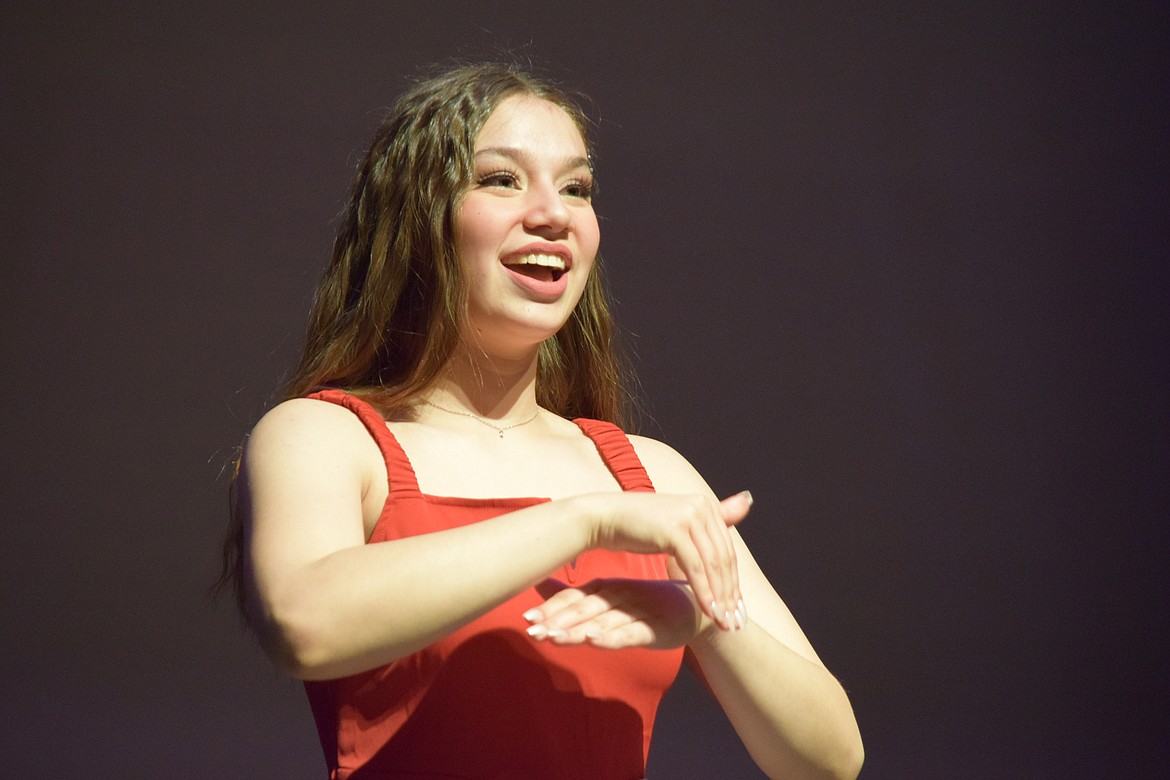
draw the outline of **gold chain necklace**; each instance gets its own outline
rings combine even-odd
[[[449,409],[434,403],[429,400],[424,400],[425,404],[450,414],[468,417],[481,423],[497,432],[500,439],[504,438],[504,432],[508,430],[526,425],[534,421],[540,413],[539,406],[535,413],[527,420],[502,427],[498,426],[491,422],[472,413],[463,411]]]

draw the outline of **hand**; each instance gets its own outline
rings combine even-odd
[[[527,633],[535,639],[566,645],[588,644],[607,649],[642,647],[654,649],[669,649],[682,646],[713,624],[699,608],[691,589],[684,582],[628,579],[599,579],[571,589],[556,581],[549,581],[561,589],[539,606],[525,613],[523,617],[531,623]]]
[[[627,493],[604,496],[612,502],[598,511],[592,546],[638,553],[669,553],[691,588],[702,612],[725,630],[733,630],[742,620],[743,604],[738,579],[738,570],[730,529],[747,515],[751,505],[751,494],[745,490],[718,503],[711,497],[639,493]]]

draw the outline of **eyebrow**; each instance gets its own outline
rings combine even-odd
[[[525,149],[514,147],[489,147],[475,151],[475,156],[495,154],[519,161],[531,161],[532,156]],[[593,172],[593,163],[588,157],[578,156],[565,157],[563,164],[565,168],[584,167]]]

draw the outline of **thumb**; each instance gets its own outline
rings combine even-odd
[[[734,526],[746,517],[752,505],[753,501],[750,491],[745,490],[726,498],[720,502],[720,510],[725,523],[729,526]]]

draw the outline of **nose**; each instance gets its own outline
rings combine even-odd
[[[571,215],[559,190],[552,184],[533,185],[527,193],[528,201],[524,222],[526,228],[533,231],[545,231],[561,233],[567,230],[571,224]]]

